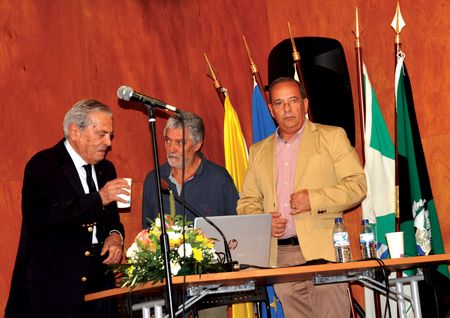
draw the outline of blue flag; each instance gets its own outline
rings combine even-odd
[[[274,289],[272,285],[266,285],[266,290],[268,298],[268,302],[267,306],[270,308],[265,308],[263,303],[262,302],[261,314],[261,318],[283,318],[285,317],[281,303],[277,297],[275,293]],[[267,314],[267,309],[270,313],[269,317]]]
[[[254,84],[252,100],[252,126],[253,144],[267,137],[275,132],[276,128],[273,120],[271,116],[264,98],[258,85],[254,79]]]
[[[276,128],[264,98],[258,85],[254,78],[254,84],[252,100],[252,126],[253,144],[269,136],[275,132]],[[267,285],[266,288],[268,299],[268,309],[263,302],[261,305],[261,318],[284,318],[284,313],[281,304],[276,295],[272,285]],[[267,315],[267,311],[269,311],[269,316]]]

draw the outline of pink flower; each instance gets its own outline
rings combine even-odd
[[[149,246],[151,244],[151,240],[149,238],[149,234],[147,229],[144,229],[137,235],[135,241],[139,241],[144,245]]]

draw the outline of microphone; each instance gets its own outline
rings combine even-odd
[[[225,256],[227,264],[225,264],[230,266],[231,271],[235,270],[234,264],[235,265],[237,265],[237,262],[233,262],[229,246],[226,238],[224,234],[217,225],[208,218],[204,216],[197,212],[196,211],[193,207],[186,202],[183,202],[178,196],[174,195],[173,194],[174,199],[179,203],[185,206],[193,215],[197,217],[202,218],[215,229],[217,230],[217,231],[221,236],[223,240],[224,244]],[[166,191],[170,191],[171,189],[167,181],[163,179],[160,179],[161,187],[162,190]]]
[[[117,93],[118,98],[127,101],[133,100],[136,101],[146,104],[150,104],[158,108],[160,108],[164,110],[168,110],[174,112],[179,112],[179,110],[174,106],[168,104],[164,102],[151,97],[150,97],[138,92],[127,86],[122,86],[118,88]]]

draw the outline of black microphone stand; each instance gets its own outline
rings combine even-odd
[[[173,288],[170,264],[170,258],[169,254],[170,250],[169,243],[169,239],[167,234],[163,206],[160,178],[159,164],[159,160],[157,144],[155,122],[155,118],[154,113],[155,105],[148,103],[144,103],[148,109],[148,117],[149,123],[151,130],[153,153],[154,162],[155,170],[155,182],[157,191],[158,199],[159,216],[161,221],[161,234],[160,239],[161,249],[164,259],[165,274],[166,284],[167,298],[168,302],[167,307],[169,311],[169,317],[174,318],[175,316],[173,301]]]

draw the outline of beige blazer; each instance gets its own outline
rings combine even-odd
[[[307,260],[322,258],[335,261],[332,239],[332,231],[335,218],[342,216],[342,212],[359,204],[366,194],[366,181],[364,172],[356,152],[349,142],[345,132],[342,128],[317,124],[306,120],[297,159],[294,190],[308,189],[311,208],[310,212],[296,215],[294,221],[302,252]],[[277,211],[276,188],[275,177],[276,173],[274,157],[275,155],[276,135],[274,134],[250,147],[249,164],[237,208],[238,214],[246,214],[269,213]],[[272,238],[271,251],[271,265],[276,265],[277,255],[277,239]]]

